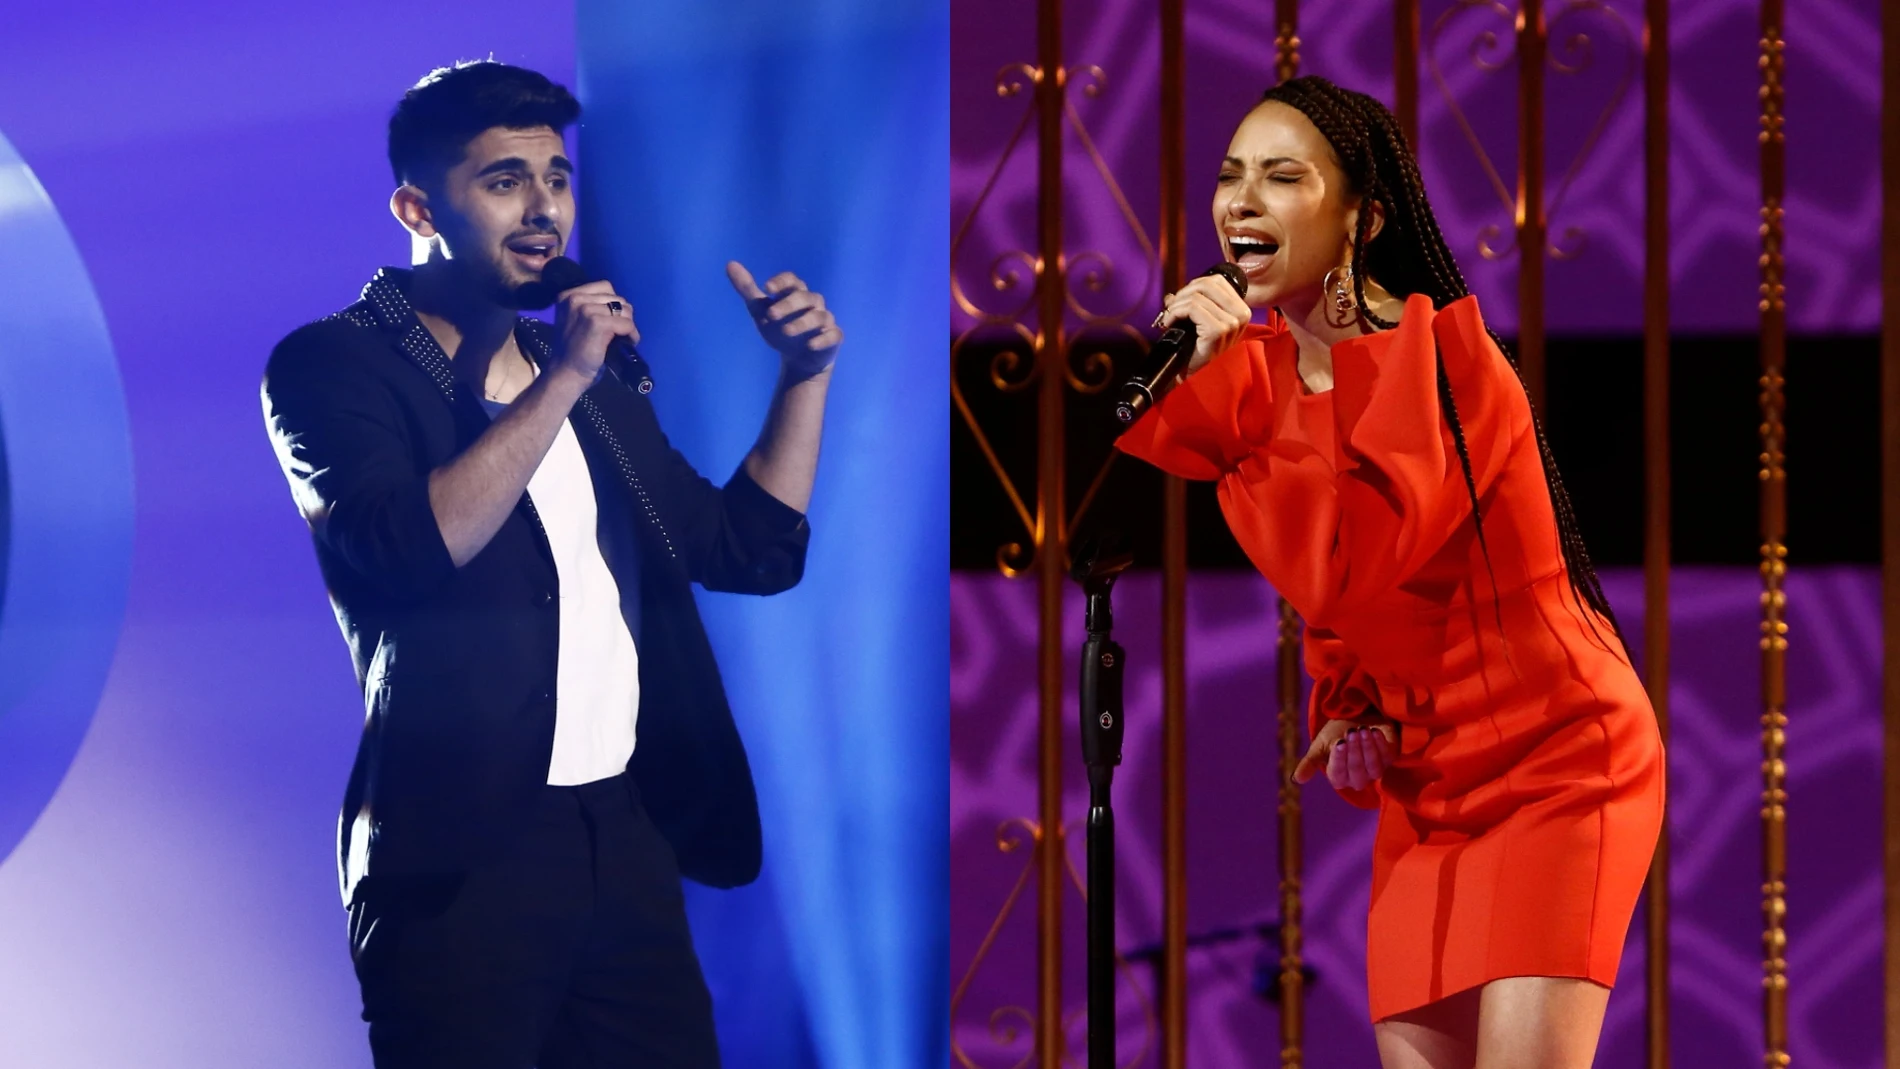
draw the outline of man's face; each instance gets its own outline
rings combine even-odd
[[[574,223],[575,207],[571,184],[572,170],[561,135],[546,126],[526,129],[491,128],[468,143],[463,160],[444,175],[441,189],[429,192],[429,220],[464,281],[503,306],[521,307],[522,288],[539,281],[542,269],[551,258],[563,254]]]

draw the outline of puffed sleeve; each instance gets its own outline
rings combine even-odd
[[[1303,644],[1305,667],[1314,681],[1308,705],[1309,737],[1316,736],[1327,719],[1353,719],[1375,705],[1378,693],[1372,677],[1364,671],[1359,661],[1332,631],[1309,625],[1304,629]],[[1360,808],[1377,809],[1380,803],[1376,786],[1356,790],[1342,788],[1337,792],[1350,803]]]
[[[1480,499],[1503,470],[1516,440],[1530,433],[1529,407],[1515,374],[1483,327],[1474,296],[1462,299],[1433,314],[1428,299],[1417,294],[1408,301],[1405,317],[1382,353],[1362,343],[1337,347],[1334,358],[1339,517],[1334,576],[1341,608],[1374,597],[1417,572],[1471,516],[1471,500],[1454,439],[1440,403],[1436,355],[1441,354]]]
[[[1486,332],[1472,296],[1434,312],[1429,297],[1413,294],[1396,329],[1334,345],[1330,434],[1300,433],[1288,423],[1306,417],[1292,404],[1275,405],[1264,343],[1244,338],[1185,382],[1124,435],[1121,449],[1183,477],[1217,480],[1223,515],[1248,557],[1310,622],[1355,609],[1418,572],[1472,513],[1453,436],[1441,410],[1437,376],[1441,350],[1480,498],[1503,469],[1514,443],[1529,432],[1529,408],[1514,373]],[[1315,445],[1330,437],[1330,455]]]
[[[1277,331],[1256,325],[1247,327],[1238,341],[1162,396],[1159,402],[1120,437],[1116,447],[1167,472],[1190,480],[1211,481],[1221,478],[1269,440],[1273,430],[1274,399],[1267,366],[1264,339]]]

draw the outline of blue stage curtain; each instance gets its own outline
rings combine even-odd
[[[736,892],[688,891],[697,940],[714,990],[727,1064],[895,1069],[947,1064],[947,408],[942,356],[947,323],[948,14],[946,0],[739,0],[702,4],[578,0],[577,11],[582,255],[629,296],[657,384],[653,399],[673,443],[716,482],[732,471],[755,440],[778,368],[723,274],[726,260],[739,259],[761,280],[790,269],[825,296],[847,335],[833,384],[811,521],[814,531],[806,578],[796,590],[767,600],[701,593],[701,603],[758,779],[765,826],[766,874],[759,885]]]

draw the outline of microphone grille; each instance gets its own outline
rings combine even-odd
[[[583,267],[572,259],[563,256],[551,258],[542,270],[542,283],[556,294],[583,284],[589,280]]]
[[[1248,285],[1244,270],[1238,264],[1223,261],[1210,268],[1204,275],[1219,275],[1228,281],[1239,295],[1244,298],[1247,292]]]

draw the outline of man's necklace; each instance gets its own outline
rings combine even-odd
[[[509,388],[513,380],[513,365],[511,364],[506,370],[501,386],[501,393],[509,393]],[[484,394],[487,399],[499,403],[504,403],[503,398],[485,389]]]

